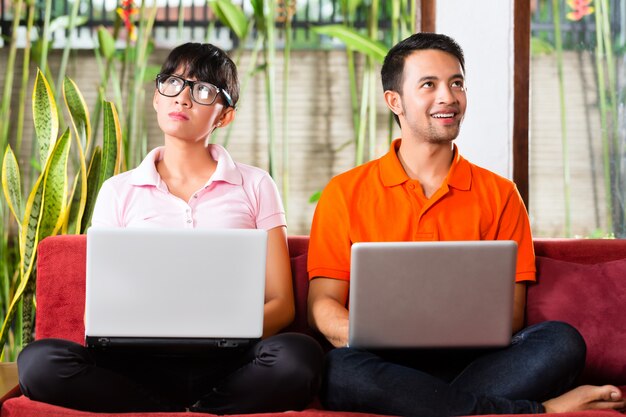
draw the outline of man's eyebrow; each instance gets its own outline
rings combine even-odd
[[[428,81],[434,81],[439,80],[439,77],[435,76],[423,76],[425,77],[421,77],[418,81],[418,83],[420,83]],[[463,79],[464,81],[464,77],[462,73],[458,73],[449,77],[449,80],[458,79]]]
[[[434,76],[424,76],[419,79],[418,82],[419,83],[427,81],[434,81],[439,79],[438,77]]]

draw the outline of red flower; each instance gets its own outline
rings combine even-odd
[[[566,15],[567,19],[574,21],[579,21],[585,16],[592,14],[594,12],[594,8],[589,6],[593,0],[567,0],[568,5],[574,10]]]
[[[134,41],[136,38],[135,27],[132,22],[131,19],[132,16],[138,13],[137,9],[134,5],[132,0],[122,0],[121,6],[116,9],[117,14],[119,15],[123,22],[129,34],[130,39]]]

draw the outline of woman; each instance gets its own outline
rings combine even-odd
[[[31,399],[71,408],[96,412],[168,411],[185,410],[225,414],[281,411],[304,408],[317,392],[323,361],[322,349],[312,338],[299,334],[275,334],[294,319],[294,305],[284,212],[275,184],[267,173],[257,168],[233,162],[226,150],[218,145],[207,145],[210,134],[217,128],[224,127],[233,121],[239,93],[236,66],[223,51],[210,44],[187,43],[176,48],[170,53],[157,78],[153,102],[159,125],[164,134],[164,146],[152,150],[138,168],[114,177],[104,183],[98,196],[92,222],[94,227],[262,228],[268,231],[268,239],[263,340],[247,350],[218,350],[192,356],[100,351],[88,349],[70,341],[52,339],[36,341],[26,347],[17,359],[21,391]]]

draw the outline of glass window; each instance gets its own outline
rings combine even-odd
[[[530,81],[530,176],[529,181],[530,211],[534,235],[538,237],[626,237],[624,205],[626,173],[625,147],[626,133],[626,120],[625,109],[626,97],[625,22],[626,0],[609,0],[567,1],[535,0],[532,7]]]

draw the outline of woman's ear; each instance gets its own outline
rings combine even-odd
[[[216,122],[216,126],[219,127],[224,127],[231,123],[234,119],[235,115],[235,110],[233,107],[229,107],[225,110],[224,110]]]
[[[155,111],[157,111],[158,99],[160,95],[156,89],[155,88],[153,99],[153,107]]]
[[[384,99],[389,109],[395,114],[399,116],[403,114],[402,98],[398,92],[390,90],[386,90],[384,93]]]

